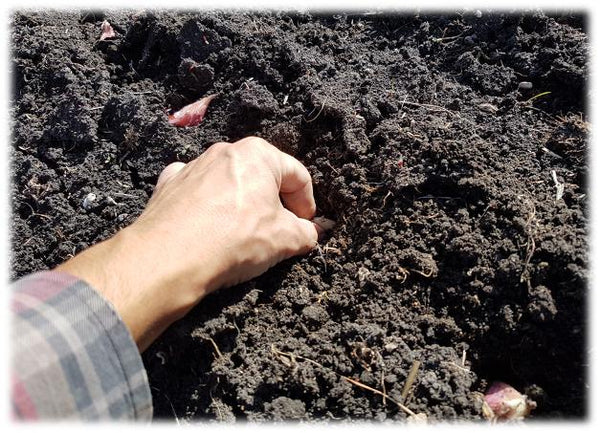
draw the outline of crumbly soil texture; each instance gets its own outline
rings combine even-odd
[[[249,135],[260,136],[302,161],[312,174],[318,213],[337,223],[310,255],[288,260],[250,282],[213,294],[168,330],[143,354],[152,390],[156,418],[182,421],[283,420],[405,420],[423,413],[430,420],[482,420],[482,395],[493,381],[503,381],[526,393],[537,405],[530,419],[583,419],[587,416],[586,295],[588,272],[587,118],[588,40],[585,15],[570,12],[461,10],[447,13],[366,13],[123,11],[17,11],[12,17],[12,240],[11,279],[54,266],[132,222],[144,208],[160,172],[169,162],[193,160],[216,141],[234,141]],[[168,124],[166,114],[211,93],[216,95],[202,124],[180,129]],[[100,25],[107,19],[117,36],[100,42]]]

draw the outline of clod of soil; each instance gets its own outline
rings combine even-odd
[[[12,15],[13,85],[11,278],[56,265],[133,221],[143,208],[163,167],[174,161],[190,161],[216,141],[233,141],[251,134],[261,136],[305,163],[313,177],[318,213],[337,222],[312,254],[285,262],[251,282],[214,294],[172,327],[144,355],[158,418],[234,420],[406,419],[410,414],[378,395],[341,378],[345,376],[384,393],[430,421],[443,419],[482,420],[482,394],[495,380],[513,385],[538,404],[530,419],[586,417],[586,307],[588,209],[586,144],[589,128],[585,111],[588,45],[585,16],[569,13],[467,11],[459,14],[303,13],[83,12],[26,12]],[[187,129],[170,126],[165,114],[217,92],[201,124]],[[106,19],[116,36],[99,42],[100,26]],[[401,397],[414,361],[421,363],[405,398]],[[279,356],[273,348],[295,356]]]

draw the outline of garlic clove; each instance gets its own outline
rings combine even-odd
[[[494,382],[488,390],[484,397],[484,403],[483,412],[485,417],[489,419],[506,420],[519,420],[528,416],[532,410],[536,408],[536,403],[523,394],[519,392],[511,386],[503,382]]]
[[[322,216],[320,216],[313,218],[313,222],[323,229],[323,232],[331,230],[335,226],[336,222],[333,220],[326,218]]]
[[[102,35],[101,33],[100,40],[104,40],[117,37],[111,25],[106,19],[101,25],[101,29]]]
[[[218,94],[214,94],[203,98],[182,108],[178,111],[168,116],[168,120],[169,124],[179,127],[189,127],[196,126],[202,122],[209,106],[211,102]]]

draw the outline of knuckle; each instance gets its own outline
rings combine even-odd
[[[260,137],[254,136],[250,136],[240,141],[242,141],[246,143],[247,144],[263,146],[268,145],[270,144],[264,139]]]
[[[221,152],[227,149],[230,145],[229,143],[223,142],[216,142],[209,147],[208,151],[215,152]]]
[[[221,142],[217,142],[211,146],[209,150],[214,148],[213,152],[216,152],[217,158],[234,159],[241,152],[233,143]]]
[[[266,153],[270,151],[274,148],[268,141],[262,138],[254,136],[250,136],[241,140],[236,143],[242,149],[248,152],[255,152],[259,151],[262,153]]]
[[[264,139],[256,136],[249,136],[235,143],[235,149],[244,154],[248,163],[252,162],[261,166],[267,165],[272,166],[274,163],[276,154],[272,151],[277,149]]]

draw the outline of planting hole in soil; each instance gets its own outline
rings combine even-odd
[[[303,162],[312,175],[319,216],[327,231],[311,254],[285,261],[254,280],[210,295],[184,318],[170,327],[143,355],[153,395],[155,419],[200,420],[444,420],[583,419],[586,415],[586,311],[588,195],[586,189],[588,123],[586,101],[588,41],[585,16],[569,13],[469,11],[458,13],[247,13],[148,11],[16,12],[12,17],[13,98],[11,279],[53,267],[131,223],[141,213],[163,168],[174,161],[190,162],[214,143],[258,135]]]

